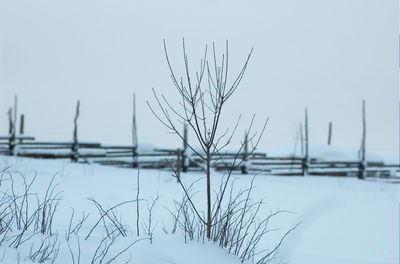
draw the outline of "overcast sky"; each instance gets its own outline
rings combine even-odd
[[[172,62],[179,70],[182,64],[182,37],[185,37],[192,69],[197,69],[205,45],[214,41],[221,52],[226,39],[230,44],[231,77],[234,77],[250,49],[255,48],[242,84],[227,106],[221,127],[232,126],[237,116],[241,113],[243,122],[238,131],[241,136],[253,113],[257,116],[256,122],[260,128],[264,119],[269,116],[270,121],[260,148],[266,151],[277,146],[294,144],[299,124],[304,119],[304,107],[309,107],[310,137],[311,142],[326,144],[329,120],[333,122],[333,146],[358,149],[361,141],[361,103],[364,98],[367,103],[367,149],[377,153],[396,153],[399,147],[399,77],[398,58],[399,8],[397,0],[256,0],[252,1],[216,0],[189,1],[107,0],[0,0],[0,134],[7,134],[7,112],[16,93],[19,98],[19,111],[26,115],[26,132],[41,140],[70,140],[72,136],[74,108],[77,100],[81,99],[81,110],[79,136],[84,140],[131,144],[132,94],[136,92],[138,133],[139,142],[149,142],[165,147],[179,147],[181,143],[176,136],[171,135],[152,115],[145,102],[152,99],[152,88],[174,100],[177,96],[172,85],[163,52],[162,39],[166,39]]]

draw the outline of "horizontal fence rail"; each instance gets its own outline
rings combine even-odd
[[[0,139],[0,155],[12,155],[22,157],[49,159],[69,159],[83,163],[93,163],[110,166],[114,166],[131,168],[136,167],[152,169],[161,169],[172,168],[185,171],[199,171],[204,170],[204,161],[197,155],[182,149],[161,149],[141,150],[129,145],[104,145],[98,142],[57,142],[35,141],[33,137],[26,136],[13,138],[3,135]],[[399,164],[387,164],[377,161],[371,161],[363,162],[355,160],[351,161],[325,161],[312,158],[308,160],[304,157],[272,157],[260,152],[249,153],[228,151],[216,154],[212,158],[212,166],[215,171],[252,172],[261,172],[265,174],[287,176],[314,175],[356,177],[360,174],[360,170],[364,170],[367,177],[396,178],[400,174]]]

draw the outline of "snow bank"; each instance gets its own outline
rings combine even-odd
[[[350,264],[391,264],[398,263],[399,184],[389,184],[382,180],[360,181],[353,178],[311,177],[277,177],[260,175],[255,180],[254,200],[265,199],[265,205],[262,212],[266,216],[271,212],[282,209],[292,212],[280,216],[270,223],[272,229],[281,228],[278,232],[270,234],[266,240],[261,242],[262,249],[271,249],[280,238],[283,232],[300,221],[300,226],[288,237],[280,251],[278,262],[288,262],[296,264],[333,263]],[[36,192],[43,193],[50,179],[55,175],[55,181],[59,184],[57,188],[62,191],[62,197],[54,222],[54,230],[59,234],[60,253],[56,263],[72,263],[70,254],[65,242],[64,234],[73,208],[76,216],[80,216],[83,211],[90,214],[89,220],[82,228],[82,234],[86,235],[98,216],[98,211],[87,198],[92,197],[106,207],[111,206],[123,201],[135,199],[137,170],[106,167],[96,165],[74,164],[64,160],[52,161],[0,156],[0,169],[10,166],[9,171],[19,171],[29,179],[37,172],[37,180],[34,188]],[[130,248],[119,260],[123,263],[132,256],[131,263],[175,263],[179,264],[196,263],[239,263],[238,259],[212,243],[192,242],[184,244],[181,234],[170,235],[171,229],[171,217],[167,208],[172,208],[173,199],[180,199],[182,195],[181,189],[168,171],[140,170],[140,198],[146,200],[140,203],[141,213],[140,221],[141,231],[140,237],[136,237],[136,204],[127,204],[119,208],[118,215],[129,227],[128,237],[119,239],[115,246],[110,252],[111,256],[137,239],[144,237],[142,228],[147,220],[146,201],[150,202],[159,194],[160,198],[155,207],[153,222],[155,227],[151,246],[148,240],[139,242]],[[81,237],[82,256],[81,263],[90,263],[94,251],[104,234],[101,228],[96,228],[92,238],[86,241]],[[0,255],[4,254],[3,263],[16,263],[18,258],[21,263],[31,263],[27,256],[30,250],[28,245],[16,251],[10,248],[0,247]],[[186,184],[200,179],[195,188],[194,202],[201,206],[204,202],[204,176],[200,173],[182,173],[182,179]],[[235,175],[237,188],[247,188],[251,180],[249,176]],[[213,174],[213,183],[219,183],[221,174]],[[74,250],[77,244],[72,239],[71,246]]]

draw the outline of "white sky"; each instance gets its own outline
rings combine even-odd
[[[298,125],[303,119],[304,107],[309,106],[310,140],[317,143],[326,143],[329,120],[333,122],[333,146],[359,149],[361,138],[361,102],[364,97],[367,102],[367,149],[377,153],[397,152],[399,147],[399,77],[398,60],[399,6],[396,0],[262,0],[244,1],[222,0],[183,1],[85,0],[0,0],[0,135],[8,132],[6,112],[13,103],[14,93],[19,95],[19,110],[26,115],[26,132],[40,140],[71,140],[76,99],[81,99],[80,137],[86,140],[129,144],[131,140],[132,93],[136,92],[138,132],[139,142],[150,142],[165,147],[178,147],[182,144],[176,137],[168,134],[166,129],[152,116],[145,102],[152,99],[151,87],[171,98],[176,97],[163,54],[162,39],[166,37],[172,62],[176,65],[182,65],[181,40],[185,36],[188,51],[194,70],[198,65],[204,45],[214,42],[222,49],[225,39],[230,41],[231,73],[235,74],[252,46],[255,50],[242,84],[227,106],[222,127],[232,126],[237,116],[242,113],[244,123],[239,129],[240,138],[253,112],[257,114],[259,127],[266,116],[271,119],[260,147],[263,151],[281,144],[294,144]]]

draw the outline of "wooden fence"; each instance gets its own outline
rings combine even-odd
[[[110,166],[133,168],[137,167],[154,169],[175,168],[179,171],[198,171],[204,169],[203,162],[200,157],[194,154],[189,154],[183,149],[156,149],[139,151],[136,147],[125,145],[106,145],[96,142],[47,142],[35,141],[33,137],[18,137],[6,136],[0,138],[0,154],[34,158],[51,159],[67,159],[82,163],[93,163]],[[365,172],[366,177],[383,177],[387,178],[394,177],[400,172],[398,164],[386,164],[382,162],[367,162],[362,167],[362,161],[325,161],[312,158],[308,160],[304,157],[271,157],[264,153],[244,153],[226,152],[214,156],[212,166],[217,171],[226,171],[231,170],[243,173],[254,172],[262,172],[263,174],[289,176],[315,175],[359,177],[360,174]]]
[[[104,145],[98,142],[83,142],[78,140],[78,119],[80,111],[80,101],[77,102],[74,120],[73,139],[69,142],[45,142],[35,141],[34,137],[24,135],[24,115],[21,115],[19,134],[17,134],[17,97],[15,97],[14,108],[9,109],[9,134],[0,138],[0,155],[10,155],[24,157],[50,159],[69,159],[74,162],[95,163],[103,165],[125,167],[136,167],[158,169],[174,167],[177,171],[204,170],[204,162],[198,155],[189,153],[187,144],[188,140],[187,126],[184,126],[182,148],[172,149],[161,149],[141,150],[137,148],[135,97],[133,102],[134,108],[132,133],[133,145]],[[353,176],[363,179],[367,177],[397,177],[400,173],[399,164],[385,164],[381,162],[375,162],[367,161],[365,157],[365,140],[366,136],[365,105],[363,100],[362,109],[362,121],[363,125],[362,142],[360,150],[361,156],[359,160],[349,161],[330,161],[318,160],[310,155],[308,145],[308,112],[306,107],[304,125],[304,139],[301,124],[300,126],[302,149],[304,148],[304,155],[288,157],[271,157],[264,153],[247,153],[247,146],[240,152],[224,152],[213,156],[212,167],[218,171],[236,171],[245,174],[249,172],[261,172],[272,175],[285,175],[289,176],[312,175],[341,176]],[[328,145],[331,141],[332,131],[332,126],[330,122],[329,127]],[[246,135],[243,142],[248,142]]]

